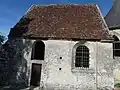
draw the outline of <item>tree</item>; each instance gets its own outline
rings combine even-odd
[[[4,42],[5,38],[5,36],[3,36],[0,32],[0,45]]]

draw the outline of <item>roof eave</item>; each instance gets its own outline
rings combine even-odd
[[[120,26],[113,26],[109,27],[109,31],[110,30],[120,29]]]

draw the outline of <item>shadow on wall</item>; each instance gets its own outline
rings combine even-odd
[[[3,83],[5,83],[10,86],[11,86],[11,88],[15,87],[20,88],[26,88],[28,85],[28,77],[27,72],[29,68],[27,68],[27,61],[25,57],[24,59],[24,55],[26,52],[26,57],[29,53],[29,51],[31,47],[32,43],[30,40],[25,40],[24,44],[22,39],[21,41],[19,38],[19,40],[15,39],[13,40],[11,39],[7,41],[3,46],[5,52],[6,52],[7,68],[8,68],[6,72],[8,72],[7,76],[6,77],[8,78],[4,78],[4,81],[7,81]],[[8,80],[5,80],[6,79]]]
[[[7,67],[6,71],[1,69],[5,68],[3,67],[0,68],[1,73],[0,76],[2,73],[2,77],[0,77],[0,87],[1,85],[0,89],[3,90],[20,90],[25,88],[28,87],[28,79],[29,73],[26,73],[29,71],[27,67],[27,61],[25,57],[24,58],[25,53],[27,57],[28,56],[30,52],[29,52],[32,46],[31,47],[32,43],[31,40],[27,39],[24,40],[20,39],[10,38],[9,36],[9,38],[4,45],[1,46],[0,51],[0,58],[4,60],[4,62],[8,62],[6,64],[6,69]],[[22,35],[26,32],[27,32],[28,29],[28,25],[30,21],[26,23],[25,22],[24,20],[27,20],[25,19],[24,18],[21,24],[19,22],[19,25],[22,25],[23,23],[23,26],[24,27],[20,28],[18,28],[23,30],[24,31],[20,33],[22,37]],[[12,33],[16,34],[15,33],[13,29],[13,33],[11,29],[11,31],[10,33],[12,36],[11,32]],[[17,28],[19,26],[15,26],[17,30]],[[5,72],[8,74],[3,74]],[[25,28],[23,29],[22,28]],[[7,86],[9,87],[6,87]]]

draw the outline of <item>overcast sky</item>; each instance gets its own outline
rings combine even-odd
[[[103,15],[104,16],[105,16],[107,12],[108,12],[111,7],[112,3],[112,0],[0,0],[0,13],[1,11],[0,16],[0,33],[1,31],[3,35],[7,36],[9,32],[10,28],[12,28],[17,22],[24,14],[31,5],[34,4],[40,5],[43,4],[41,5],[52,4],[89,4],[94,3],[98,4],[101,11]]]

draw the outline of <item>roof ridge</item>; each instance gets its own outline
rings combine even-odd
[[[82,6],[87,5],[91,5],[89,6],[94,5],[98,5],[95,3],[91,3],[87,4],[42,4],[44,5],[40,4],[42,5],[37,5],[37,4],[34,6],[53,6],[62,5],[60,6],[65,5],[81,5]]]

